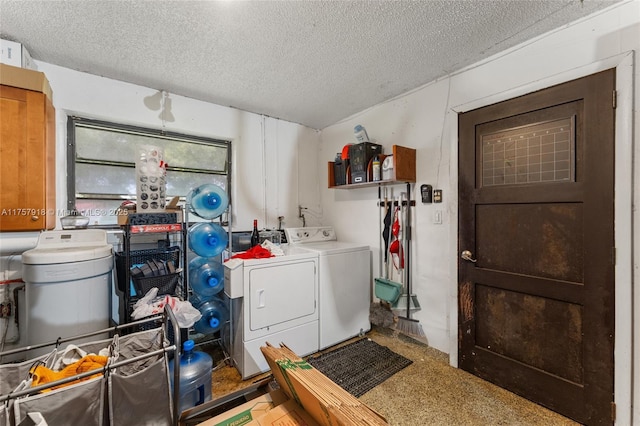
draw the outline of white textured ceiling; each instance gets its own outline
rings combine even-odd
[[[279,118],[319,129],[534,37],[611,5],[619,0],[470,0],[390,1],[20,1],[0,0],[0,34],[2,38],[24,43],[34,59],[205,101]]]

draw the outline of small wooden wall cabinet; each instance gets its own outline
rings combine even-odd
[[[347,184],[343,185],[335,185],[334,166],[335,162],[328,162],[328,188],[345,189],[373,186],[384,184],[405,183],[416,183],[416,149],[396,145],[392,145],[393,163],[393,178],[379,181],[372,181],[372,159],[369,163],[368,168],[368,181],[354,184],[350,183],[350,171],[347,167]],[[381,164],[387,156],[383,154],[380,157]]]
[[[55,185],[55,113],[51,99],[51,92],[43,73],[27,69],[18,68],[0,64],[0,109],[2,116],[0,120],[0,232],[13,231],[35,231],[55,228],[56,222]]]

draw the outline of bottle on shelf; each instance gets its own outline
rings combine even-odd
[[[188,240],[189,248],[198,255],[204,257],[214,257],[220,254],[227,247],[228,241],[228,234],[218,223],[202,222],[190,227],[188,233]]]
[[[194,307],[199,310],[202,316],[194,325],[195,332],[207,335],[212,334],[222,330],[223,326],[229,319],[229,315],[228,310],[224,302],[221,298],[214,296],[210,298],[206,299],[201,298],[197,295],[193,295],[188,299]]]
[[[193,291],[203,298],[208,298],[214,296],[224,289],[224,267],[222,263],[213,258],[199,256],[190,261],[188,266],[189,282]]]
[[[218,217],[227,209],[229,202],[228,196],[224,189],[215,184],[203,184],[189,192],[186,199],[190,211],[200,217],[206,219],[213,219]]]
[[[179,410],[180,412],[204,403],[212,399],[212,372],[213,362],[211,356],[204,352],[194,350],[194,340],[186,340],[183,345],[183,352],[180,358],[179,383]],[[172,390],[174,386],[173,362],[169,362],[169,373]]]
[[[367,133],[364,127],[360,125],[356,125],[354,128],[354,134],[359,143],[365,142],[369,142],[369,138]]]
[[[253,224],[253,228],[251,236],[251,247],[253,247],[259,244],[259,234],[257,226],[257,221],[258,220],[254,219]]]
[[[376,155],[373,159],[372,164],[372,181],[380,181],[381,179],[381,164],[379,156]]]

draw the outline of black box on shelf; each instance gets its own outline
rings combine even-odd
[[[342,159],[340,153],[335,157],[334,168],[334,175],[335,185],[345,185],[347,182],[347,168],[349,164],[349,159]]]
[[[367,182],[368,180],[368,165],[370,160],[377,155],[382,154],[382,145],[376,144],[369,142],[362,142],[362,143],[351,145],[349,149],[349,158],[351,170],[351,184]]]
[[[137,225],[160,224],[173,224],[178,222],[177,213],[165,213],[159,212],[157,213],[132,213],[128,215],[130,225]]]

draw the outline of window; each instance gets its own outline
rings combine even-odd
[[[489,186],[532,183],[575,181],[575,115],[567,118],[541,122],[482,135],[482,168],[483,186]]]
[[[90,225],[112,226],[117,224],[116,210],[124,200],[136,200],[135,163],[141,145],[152,145],[160,147],[164,150],[164,158],[167,163],[166,194],[168,199],[178,196],[183,200],[191,190],[204,183],[216,183],[229,193],[230,183],[231,142],[148,129],[74,117],[68,117],[68,210],[75,208],[81,213],[90,218]]]

